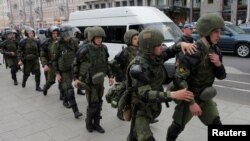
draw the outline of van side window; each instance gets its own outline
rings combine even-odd
[[[139,32],[141,32],[143,30],[143,26],[141,25],[131,25],[130,24],[129,29],[134,29],[138,31]]]
[[[126,26],[108,26],[108,31],[105,30],[106,33],[108,38],[107,39],[106,41],[108,42],[115,43],[124,43],[123,38],[124,35],[126,31]]]

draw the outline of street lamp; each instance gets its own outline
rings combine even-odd
[[[34,23],[32,11],[32,1],[30,0],[26,3],[29,5],[30,11],[30,25],[33,29],[34,27]]]

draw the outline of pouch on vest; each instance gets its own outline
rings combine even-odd
[[[209,87],[205,88],[201,93],[200,96],[199,96],[201,100],[205,101],[209,101],[210,100],[214,97],[216,96],[217,92],[215,88],[213,87]]]
[[[103,72],[101,72],[94,74],[92,77],[92,82],[94,85],[98,84],[102,84],[104,82],[104,78],[105,76]]]

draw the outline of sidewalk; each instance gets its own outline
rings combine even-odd
[[[18,74],[19,85],[15,87],[10,79],[10,70],[0,66],[0,141],[111,141],[125,141],[129,131],[130,122],[119,121],[116,117],[116,109],[112,109],[111,106],[106,103],[105,99],[102,113],[103,119],[101,120],[101,124],[106,131],[105,134],[100,134],[96,132],[90,133],[87,132],[84,121],[86,112],[87,101],[85,96],[76,95],[76,97],[80,111],[83,112],[83,116],[79,119],[75,119],[71,109],[67,109],[62,106],[62,103],[59,99],[57,84],[53,85],[49,91],[47,96],[43,96],[43,94],[35,91],[35,83],[34,76],[30,76],[28,80],[25,89],[21,87],[22,74],[20,71]],[[250,106],[233,103],[221,100],[215,99],[216,103],[217,102],[223,124],[250,124]],[[207,141],[207,128],[195,117],[190,122],[185,129],[183,133],[179,136],[178,141]],[[167,129],[172,121],[171,115],[172,116],[175,104],[172,102],[167,110],[164,104],[161,115],[159,117],[159,122],[151,125],[152,130],[157,141],[165,141]],[[41,87],[44,83],[44,76],[42,75]],[[108,91],[108,86],[105,86],[105,91]]]

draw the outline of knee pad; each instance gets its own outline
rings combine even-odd
[[[212,125],[222,125],[222,123],[219,116],[218,116],[213,120]]]

